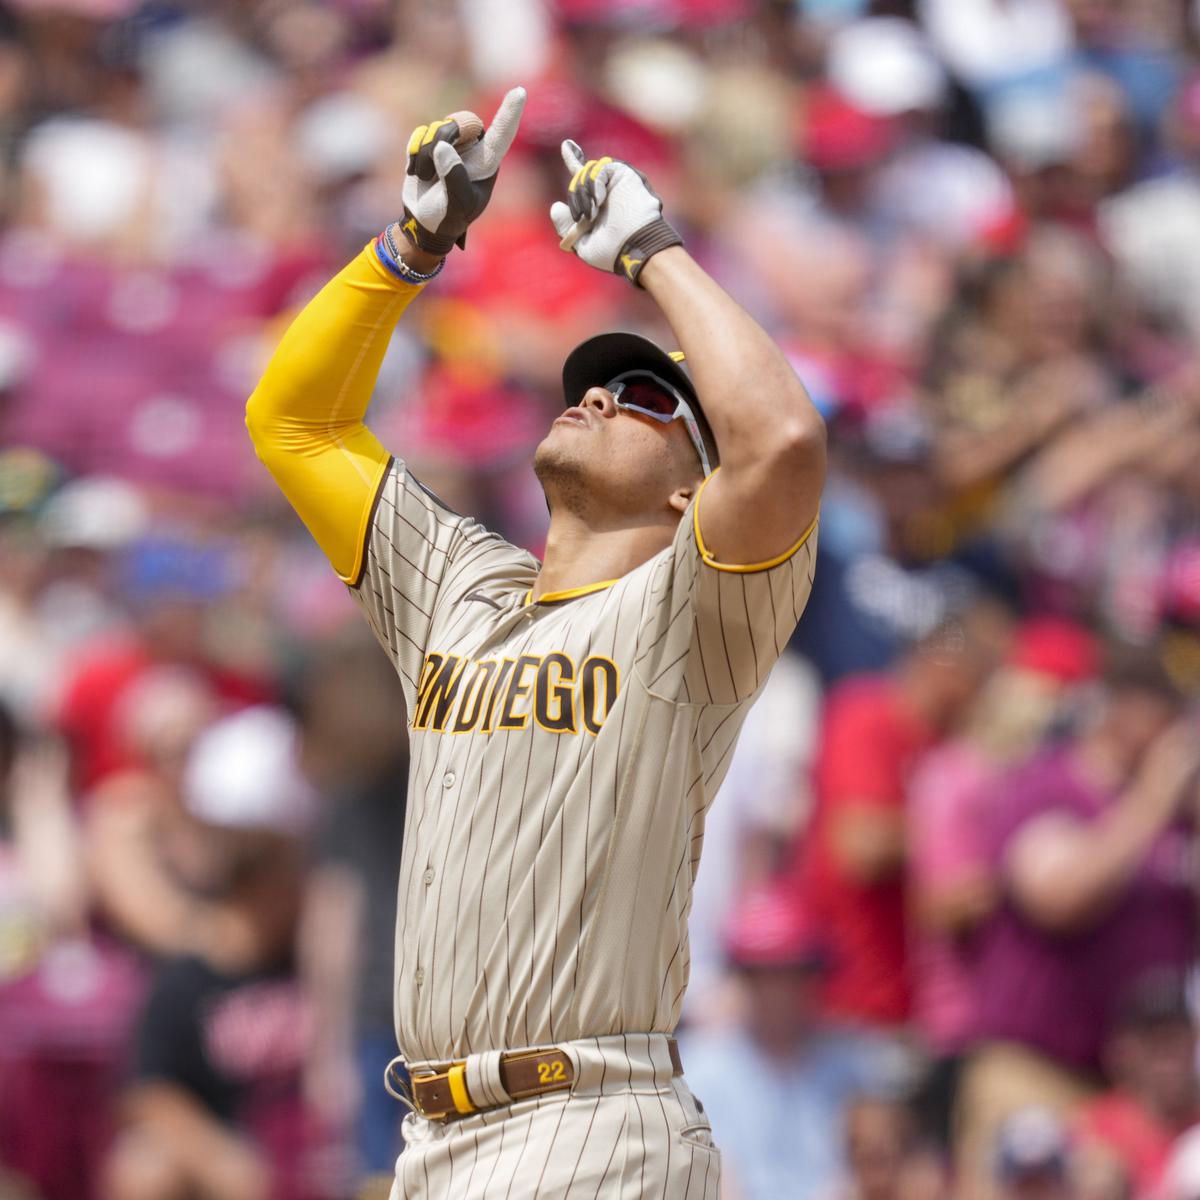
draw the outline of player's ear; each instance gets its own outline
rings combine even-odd
[[[689,484],[677,487],[672,493],[669,499],[669,506],[682,515],[694,496],[696,490],[695,486]]]

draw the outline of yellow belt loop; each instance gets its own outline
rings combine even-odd
[[[465,1081],[465,1063],[458,1063],[448,1067],[447,1076],[452,1098],[457,1112],[465,1115],[476,1111],[476,1107],[471,1101]]]

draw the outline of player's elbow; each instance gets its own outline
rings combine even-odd
[[[788,413],[769,432],[769,437],[761,441],[748,456],[747,468],[768,492],[791,488],[798,480],[804,480],[806,489],[816,480],[818,488],[824,479],[826,459],[826,435],[824,421],[811,407],[809,412]]]
[[[810,469],[815,465],[823,466],[825,461],[827,438],[825,423],[818,412],[806,401],[803,409],[789,415],[782,423],[775,441],[775,451],[781,466],[796,469]]]
[[[264,403],[257,388],[248,399],[245,410],[245,425],[251,440],[260,458],[269,440],[270,424]]]

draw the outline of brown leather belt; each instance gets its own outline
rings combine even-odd
[[[574,1068],[571,1060],[563,1050],[549,1049],[537,1051],[515,1051],[502,1054],[499,1063],[500,1080],[511,1102],[569,1089],[574,1083]],[[477,1105],[471,1097],[466,1084],[466,1062],[461,1060],[448,1064],[443,1071],[411,1075],[412,1104],[417,1113],[429,1120],[447,1120],[503,1106],[502,1104]],[[682,1064],[676,1040],[668,1037],[668,1047],[674,1075],[682,1075]]]

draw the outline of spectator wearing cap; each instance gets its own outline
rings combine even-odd
[[[1102,684],[1072,737],[1001,779],[990,805],[988,860],[998,882],[1000,902],[979,931],[976,1041],[960,1092],[960,1165],[970,1194],[986,1189],[995,1134],[1010,1113],[1032,1104],[1071,1113],[1098,1091],[1105,1035],[1114,1017],[1116,998],[1153,967],[1186,970],[1194,958],[1197,921],[1191,816],[1200,761],[1200,744],[1191,719],[1179,717],[1180,698],[1158,663],[1139,652],[1113,654]]]
[[[997,885],[988,860],[985,832],[991,788],[1006,770],[1027,760],[1064,716],[1074,696],[1096,670],[1096,649],[1090,634],[1072,622],[1050,617],[1027,620],[1017,628],[1004,666],[987,681],[974,704],[963,732],[927,754],[912,780],[908,807],[909,877],[913,913],[912,968],[915,1022],[934,1059],[923,1090],[923,1113],[928,1131],[942,1147],[949,1146],[950,1116],[961,1063],[975,1024],[974,934],[997,902]]]
[[[1028,1107],[1011,1114],[999,1129],[991,1166],[997,1200],[1066,1200],[1077,1195],[1071,1180],[1067,1132],[1058,1114],[1046,1108]]]
[[[1104,1057],[1111,1088],[1086,1106],[1077,1117],[1076,1135],[1112,1158],[1127,1181],[1133,1200],[1145,1200],[1159,1195],[1175,1142],[1193,1125],[1200,1125],[1200,1090],[1196,1060],[1197,1041],[1194,1017],[1189,1005],[1183,976],[1178,971],[1153,972],[1138,980],[1119,1002],[1114,1024],[1106,1041]]]
[[[906,911],[907,809],[911,774],[921,756],[952,728],[1003,652],[1008,630],[1008,616],[991,601],[974,601],[957,617],[946,619],[923,638],[889,671],[845,680],[827,695],[815,772],[816,807],[813,822],[796,852],[803,897],[829,939],[832,961],[826,980],[825,1001],[830,1014],[869,1028],[900,1033],[911,1013]]]
[[[819,982],[828,965],[828,949],[820,927],[783,884],[768,884],[751,891],[738,902],[726,931],[726,954],[744,989],[744,1012],[731,1029],[699,1031],[684,1039],[682,1053],[693,1088],[705,1106],[723,1154],[723,1184],[742,1200],[803,1200],[826,1193],[839,1181],[844,1165],[840,1131],[844,1109],[853,1096],[871,1087],[886,1068],[858,1038],[846,1036],[819,1014]]]
[[[871,172],[885,160],[895,144],[898,132],[895,122],[886,117],[863,111],[830,86],[817,86],[808,95],[801,112],[797,152],[818,174],[822,201],[831,213],[852,222],[868,219]]]
[[[106,1200],[185,1195],[219,1196],[224,1200],[302,1199],[312,1194],[300,1180],[309,1173],[304,1151],[305,1117],[298,1098],[310,1019],[289,967],[301,880],[298,836],[311,818],[311,792],[297,765],[297,737],[291,721],[279,710],[255,706],[213,725],[192,747],[184,773],[184,800],[195,825],[190,860],[195,881],[210,897],[242,900],[235,917],[220,933],[221,941],[200,954],[166,958],[159,967],[138,1026],[131,1080],[121,1101],[122,1128],[105,1167]]]

